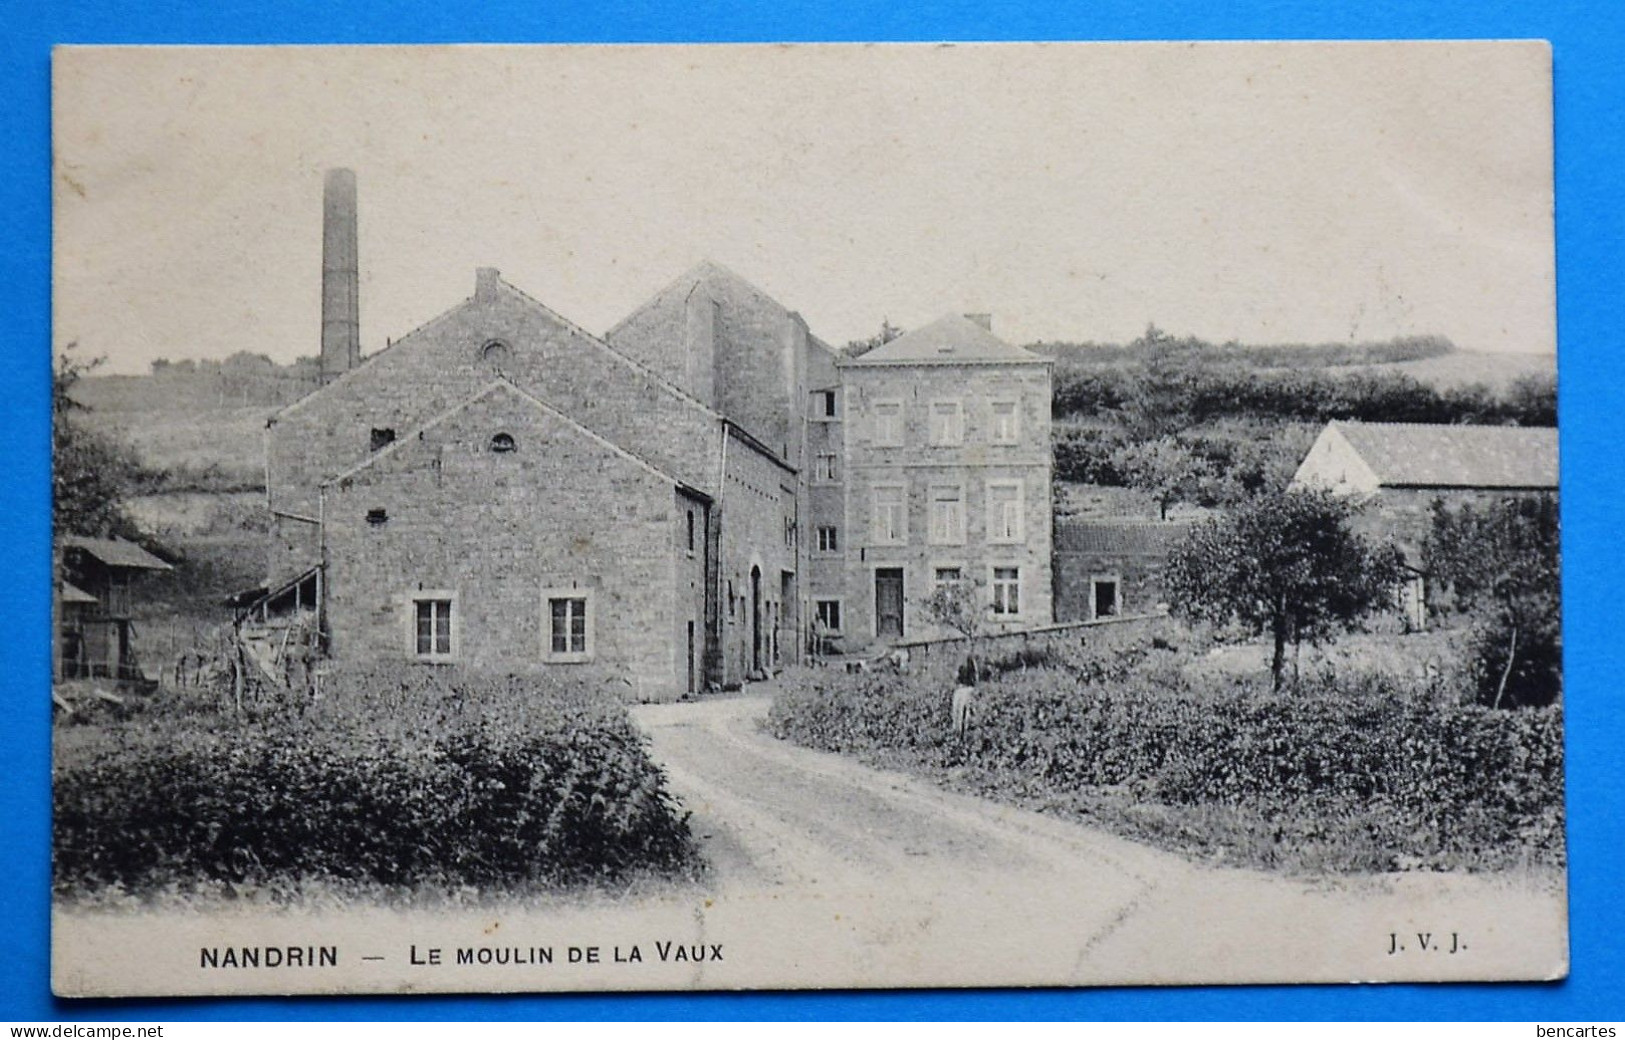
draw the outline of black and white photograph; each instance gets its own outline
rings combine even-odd
[[[878,988],[1549,980],[1568,974],[1550,49],[1540,42],[1381,42],[58,48],[53,59],[52,989],[60,996]]]

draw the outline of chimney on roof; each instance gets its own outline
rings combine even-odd
[[[992,313],[968,313],[963,315],[965,318],[978,325],[988,332],[992,332]]]
[[[498,285],[500,281],[500,271],[493,267],[478,267],[476,271],[476,280],[475,299],[482,299],[492,296],[498,291]]]
[[[325,174],[324,189],[322,282],[321,377],[324,384],[356,366],[360,360],[357,220],[357,192],[355,174],[349,169],[332,169]]]

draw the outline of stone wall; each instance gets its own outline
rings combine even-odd
[[[1158,613],[1093,621],[1051,625],[968,639],[961,637],[908,641],[897,644],[907,655],[907,667],[912,671],[940,677],[949,683],[966,657],[973,653],[984,661],[995,661],[1025,652],[1040,652],[1054,648],[1083,646],[1092,649],[1123,648],[1148,644],[1158,636],[1167,636],[1175,626],[1166,614]]]
[[[593,672],[639,698],[673,697],[686,687],[686,664],[676,625],[695,617],[695,575],[703,567],[686,556],[686,502],[668,480],[504,388],[499,388],[413,438],[377,455],[374,462],[327,489],[324,502],[327,561],[326,612],[333,656],[344,661],[413,658],[414,593],[444,589],[455,601],[455,665],[503,671],[564,668]],[[586,663],[547,662],[545,589],[579,588],[591,597],[592,658]],[[514,438],[514,451],[492,452],[491,440],[499,432]]]
[[[1116,579],[1118,583],[1118,613],[1126,615],[1148,614],[1165,610],[1167,606],[1163,593],[1162,575],[1166,564],[1166,555],[1083,553],[1057,551],[1054,560],[1054,607],[1056,622],[1094,621],[1091,578]]]
[[[720,516],[721,658],[713,680],[731,689],[756,674],[770,672],[795,659],[799,625],[798,540],[796,475],[736,436],[730,436]],[[753,619],[752,570],[760,574],[760,621]],[[786,572],[791,576],[787,597],[784,578]],[[759,657],[755,650],[758,637],[763,645]],[[773,658],[776,639],[778,659]]]
[[[904,638],[940,634],[923,613],[922,604],[934,586],[936,567],[957,566],[990,603],[992,568],[1015,566],[1020,574],[1020,613],[1001,622],[1022,627],[1052,622],[1050,385],[1049,368],[1041,365],[920,365],[843,367],[845,521],[845,644],[861,646],[876,639],[875,572],[879,567],[904,569]],[[989,542],[989,482],[1020,480],[1023,506],[1023,538],[1016,545]],[[965,537],[957,544],[933,544],[929,525],[931,488],[938,485],[961,487]],[[902,486],[907,510],[906,541],[899,545],[880,544],[874,537],[875,488],[882,485]],[[959,446],[934,446],[929,441],[929,409],[934,400],[960,400],[964,434]],[[992,402],[1012,399],[1019,403],[1019,439],[1012,446],[991,443]],[[876,443],[875,405],[893,401],[902,405],[902,445]]]
[[[272,510],[314,517],[319,482],[365,459],[372,450],[372,430],[389,430],[401,438],[503,375],[606,438],[628,448],[684,482],[709,493],[715,493],[718,417],[652,372],[619,355],[488,272],[482,270],[476,296],[393,344],[332,384],[285,409],[273,419],[267,440],[269,497]],[[272,581],[285,580],[307,565],[292,547],[273,548],[269,565]]]

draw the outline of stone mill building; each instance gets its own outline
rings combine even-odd
[[[599,337],[504,280],[494,268],[477,271],[471,295],[376,353],[361,355],[356,184],[349,171],[330,171],[325,182],[321,387],[275,414],[267,424],[266,469],[272,531],[265,589],[243,612],[312,611],[326,655],[337,663],[399,660],[507,671],[569,667],[624,683],[640,699],[670,698],[765,677],[805,652],[814,623],[856,649],[931,633],[918,605],[936,582],[968,581],[987,599],[993,620],[1008,625],[1050,622],[1050,361],[999,341],[987,316],[946,316],[859,358],[843,358],[812,334],[801,317],[720,265],[701,263]]]

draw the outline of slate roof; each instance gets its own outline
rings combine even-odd
[[[1450,487],[1500,489],[1556,489],[1558,480],[1557,432],[1555,428],[1491,426],[1363,423],[1342,421],[1331,423],[1376,475],[1380,484],[1389,487]]]
[[[843,367],[897,363],[1018,363],[1051,364],[1053,360],[1005,342],[976,322],[960,314],[950,314],[903,335],[859,357],[839,362]]]
[[[1097,555],[1121,555],[1164,556],[1175,542],[1187,535],[1195,524],[1189,521],[1125,520],[1119,521],[1068,520],[1056,522],[1054,529],[1055,552]]]
[[[108,567],[162,571],[173,570],[172,566],[133,543],[118,538],[108,539],[69,535],[61,539],[65,548],[77,548],[96,558]]]

